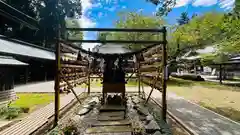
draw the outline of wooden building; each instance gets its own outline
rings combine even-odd
[[[7,102],[17,96],[13,90],[14,86],[20,84],[25,84],[29,82],[43,81],[48,80],[53,80],[55,71],[54,67],[55,55],[54,51],[38,46],[25,42],[14,39],[1,35],[0,36],[0,105],[5,102]],[[38,21],[2,1],[0,1],[0,20],[8,26],[8,23],[13,24],[20,24],[19,26],[28,28],[34,31],[39,30],[39,26]],[[1,26],[0,30],[1,34],[5,34],[5,28]]]
[[[8,76],[9,76],[8,80],[1,78],[1,83],[6,82],[10,83],[10,79],[15,84],[25,84],[29,82],[32,82],[48,80],[53,80],[54,78],[54,65],[55,55],[53,51],[48,49],[44,48],[31,44],[21,41],[8,38],[4,36],[0,36],[0,55],[2,55],[2,60],[6,61],[6,64],[1,64],[1,72],[2,72]],[[10,64],[11,68],[7,68]]]

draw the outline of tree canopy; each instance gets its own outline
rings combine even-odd
[[[10,5],[24,13],[38,20],[40,25],[40,30],[38,31],[34,31],[24,27],[21,27],[21,24],[18,24],[4,18],[1,18],[1,34],[8,35],[12,36],[12,37],[37,44],[42,45],[47,44],[44,46],[49,47],[53,47],[55,39],[57,27],[56,26],[57,23],[60,23],[61,27],[64,27],[65,23],[65,18],[67,17],[76,18],[80,18],[81,16],[81,1],[79,0],[69,0],[59,1],[59,3],[55,3],[58,1],[52,0],[26,0],[22,1],[10,0],[4,0],[6,3]],[[78,37],[82,38],[81,33]],[[62,32],[62,36],[64,36],[64,32]],[[7,33],[12,33],[10,34]]]
[[[157,29],[162,27],[164,23],[165,22],[161,19],[154,16],[148,16],[144,15],[141,13],[137,13],[129,12],[131,13],[124,12],[119,14],[119,18],[115,23],[115,27],[118,28],[150,28]],[[162,38],[162,36],[157,33],[136,32],[128,32],[130,33],[124,32],[114,32],[110,33],[100,33],[98,37],[98,38],[102,40],[109,39],[114,40],[112,39],[119,40],[135,40],[133,41],[142,40],[161,40]],[[142,48],[146,46],[145,45],[139,44],[129,44],[126,46],[130,49],[137,50]]]

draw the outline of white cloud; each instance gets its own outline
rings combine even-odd
[[[198,6],[211,6],[217,4],[218,0],[195,0],[192,5],[197,7]]]
[[[90,50],[95,47],[98,43],[82,43],[82,45],[83,49],[88,50],[90,47]]]
[[[84,15],[88,10],[89,9],[91,9],[93,5],[91,2],[91,0],[82,0],[82,11]]]
[[[196,7],[201,6],[211,6],[217,4],[222,8],[226,9],[229,10],[227,9],[231,9],[235,6],[234,5],[235,0],[176,0],[176,3],[175,8],[186,6],[186,5],[191,4]]]
[[[176,3],[175,8],[181,7],[191,3],[193,1],[191,0],[176,0]]]
[[[92,5],[91,0],[82,0],[82,12],[83,14],[80,20],[79,19],[81,26],[81,27],[85,28],[94,27],[96,26],[96,22],[95,22],[89,18],[87,17],[89,10],[95,7],[97,7],[101,6],[101,3],[93,4]],[[92,48],[97,44],[87,43],[83,43],[82,45],[84,49]],[[88,39],[88,32],[84,32],[84,39]]]
[[[236,0],[219,0],[219,3],[220,7],[226,9],[226,10],[233,9],[235,1]]]

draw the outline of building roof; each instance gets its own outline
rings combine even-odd
[[[25,66],[29,64],[25,63],[24,63],[13,58],[14,57],[6,56],[0,56],[0,65],[14,65]]]
[[[2,1],[0,1],[0,15],[12,20],[16,22],[24,25],[30,28],[31,29],[39,29],[39,25],[37,20],[27,15],[11,6]]]
[[[117,44],[105,44],[100,46],[99,45],[96,49],[95,47],[95,51],[96,51],[103,54],[122,54],[127,53],[132,51],[123,47],[125,46]]]
[[[231,58],[231,60],[240,60],[240,56],[235,57]]]
[[[11,40],[13,39],[7,40],[9,39],[5,37],[0,35],[0,53],[5,54],[14,55],[18,55],[31,57],[50,60],[55,60],[55,53],[49,50],[38,47],[34,45],[23,42],[21,42],[17,40]]]

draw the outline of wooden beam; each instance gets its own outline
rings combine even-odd
[[[82,61],[76,60],[61,60],[62,65],[63,64],[70,65],[77,65],[84,66],[88,66],[88,62],[83,60]]]
[[[147,28],[143,29],[139,29],[133,28],[135,29],[131,28],[66,28],[66,30],[75,31],[96,31],[98,32],[103,31],[107,31],[111,32],[109,31],[116,32],[151,32],[158,33],[162,32],[163,33],[165,32],[164,28],[160,29],[145,29]]]
[[[167,78],[166,80],[167,76],[166,70],[167,66],[167,51],[166,53],[167,38],[166,40],[167,34],[166,27],[163,27],[164,30],[163,35],[163,40],[164,42],[162,46],[162,52],[163,50],[162,57],[162,68],[163,68],[162,72],[163,70],[162,75],[162,103],[163,107],[162,112],[162,117],[165,122],[167,122],[167,107],[166,92],[166,84]]]

